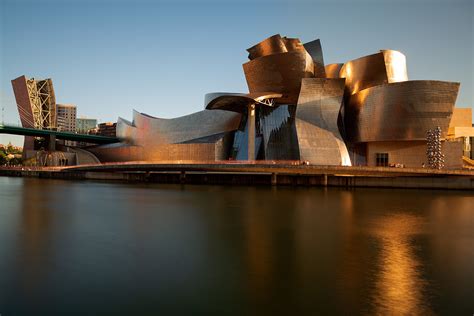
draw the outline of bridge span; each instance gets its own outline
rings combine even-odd
[[[8,134],[17,135],[38,137],[42,137],[50,139],[53,138],[65,140],[76,141],[97,144],[107,144],[120,142],[119,138],[105,136],[95,135],[75,134],[77,133],[59,131],[29,128],[7,125],[0,124],[0,134]]]

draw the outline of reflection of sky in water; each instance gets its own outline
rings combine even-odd
[[[0,268],[0,312],[48,313],[69,311],[71,305],[80,306],[77,312],[136,314],[140,312],[155,311],[171,314],[255,314],[259,315],[294,314],[308,315],[319,314],[467,314],[472,308],[474,250],[473,195],[466,192],[359,189],[355,190],[279,187],[149,185],[0,178]]]

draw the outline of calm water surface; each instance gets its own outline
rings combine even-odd
[[[0,315],[93,315],[98,314],[151,315],[321,315],[344,314],[413,315],[473,315],[474,309],[474,192],[367,189],[347,190],[343,189],[157,185],[62,181],[0,177]]]

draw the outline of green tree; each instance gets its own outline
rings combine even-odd
[[[3,165],[5,165],[7,162],[7,157],[6,159],[7,154],[2,150],[0,150],[0,166]]]

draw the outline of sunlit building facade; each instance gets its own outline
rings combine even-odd
[[[442,132],[443,150],[448,168],[462,167],[462,156],[468,152],[471,134],[464,129],[470,123],[452,118],[460,83],[429,80],[409,81],[405,55],[396,50],[384,50],[343,63],[325,65],[320,39],[303,44],[299,39],[284,37],[276,34],[247,49],[249,60],[243,64],[243,71],[248,87],[248,93],[218,92],[206,94],[204,102],[204,109],[196,113],[172,119],[159,118],[135,111],[131,121],[119,117],[116,127],[116,136],[121,139],[121,143],[87,148],[102,161],[226,161],[231,160],[254,161],[300,161],[316,165],[355,166],[386,166],[421,167],[426,164],[426,139],[427,131],[440,127]]]
[[[57,104],[57,130],[59,131],[76,132],[76,122],[77,108],[75,105],[69,104]]]

